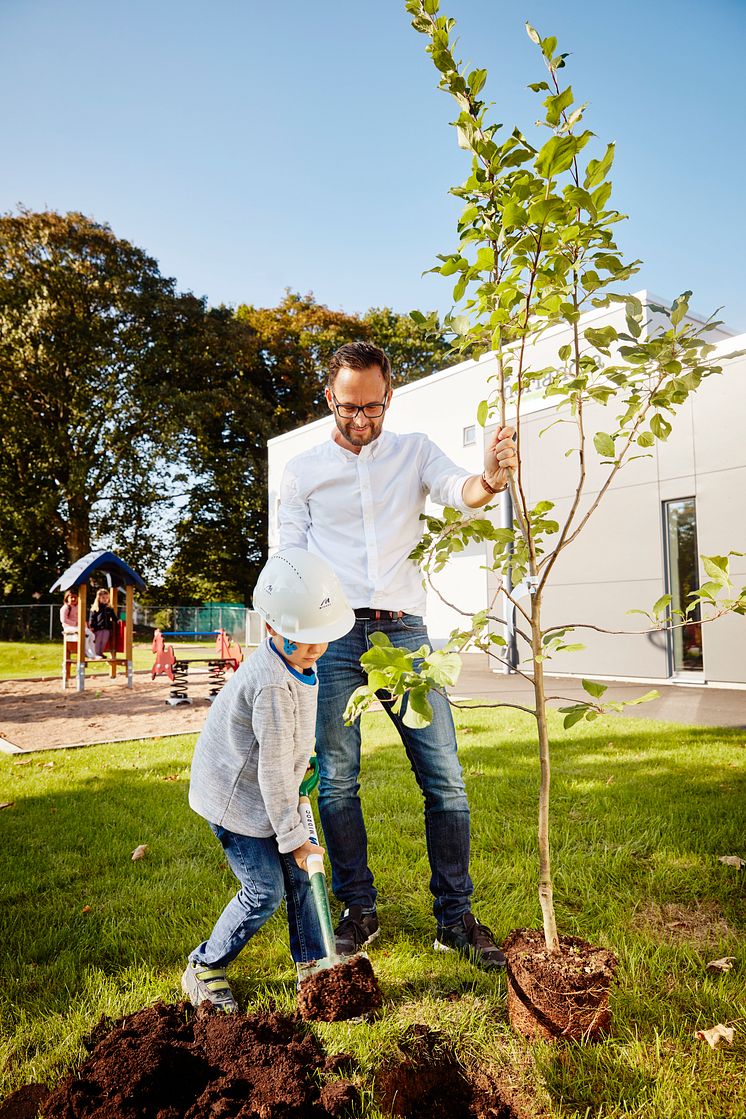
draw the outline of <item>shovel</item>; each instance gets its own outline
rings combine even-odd
[[[325,954],[322,958],[312,962],[298,965],[298,974],[301,981],[310,976],[348,961],[349,957],[337,954],[326,880],[323,854],[312,854],[307,857],[306,864],[314,903],[321,931]],[[310,758],[309,768],[300,787],[299,812],[306,825],[311,843],[320,846],[311,803],[308,795],[318,783],[319,777],[317,757]]]

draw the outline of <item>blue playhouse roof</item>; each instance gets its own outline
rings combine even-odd
[[[110,585],[117,588],[132,585],[138,590],[144,590],[146,585],[139,575],[126,563],[111,551],[100,550],[91,552],[79,559],[62,574],[50,589],[51,593],[57,590],[65,591],[85,583],[94,572],[100,571],[107,575]]]

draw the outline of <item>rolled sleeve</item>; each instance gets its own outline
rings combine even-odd
[[[292,471],[286,467],[282,478],[280,490],[279,523],[280,547],[296,547],[307,548],[308,536],[310,525],[310,515],[307,502],[299,492],[298,480]]]
[[[434,502],[444,506],[448,506],[464,511],[469,509],[463,498],[463,490],[466,480],[471,476],[470,472],[458,466],[436,445],[428,439],[422,444],[422,456],[420,468],[420,474],[424,488]]]

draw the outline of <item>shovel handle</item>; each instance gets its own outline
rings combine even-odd
[[[306,864],[312,894],[321,932],[326,958],[335,957],[336,947],[326,882],[323,855],[319,854],[307,855]],[[307,827],[311,843],[319,846],[317,833],[311,804],[308,796],[301,796],[299,800],[299,812]]]
[[[310,799],[305,795],[301,795],[299,799],[299,813],[308,831],[310,842],[315,845],[320,846]]]

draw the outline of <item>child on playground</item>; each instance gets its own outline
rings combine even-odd
[[[64,636],[69,637],[73,636],[77,638],[78,632],[79,610],[79,597],[76,589],[68,589],[63,596],[63,605],[60,610],[60,620]],[[87,624],[85,630],[85,655],[87,659],[96,659],[96,654],[92,631]]]
[[[95,652],[97,659],[102,659],[105,652],[109,645],[117,623],[117,618],[110,604],[110,595],[108,589],[102,588],[97,591],[94,602],[89,615],[89,624],[93,632]]]
[[[286,899],[291,954],[298,967],[325,955],[306,868],[306,857],[320,848],[312,844],[298,810],[299,787],[307,768],[314,741],[318,684],[314,665],[329,643],[349,632],[355,618],[335,574],[325,561],[300,548],[285,548],[271,557],[259,575],[253,598],[254,608],[263,618],[269,635],[239,668],[216,697],[196,745],[192,765],[189,798],[191,808],[208,821],[241,888],[223,910],[208,938],[191,952],[181,987],[195,1007],[206,1000],[228,1013],[238,1009],[226,976],[226,968]]]

